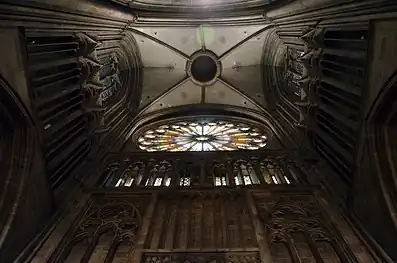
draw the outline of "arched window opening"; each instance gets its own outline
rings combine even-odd
[[[186,163],[180,171],[180,178],[179,185],[182,186],[190,186],[191,184],[191,179],[194,172],[194,170],[193,163],[189,162],[190,163]]]
[[[290,183],[295,181],[294,180],[278,165],[272,162],[266,161],[264,161],[260,163],[260,168],[264,181],[268,184],[292,184]]]
[[[108,166],[102,177],[104,181],[103,185],[106,187],[114,187],[118,188],[129,187],[186,187],[203,185],[226,186],[252,186],[264,184],[294,184],[301,181],[297,178],[302,176],[299,171],[299,167],[285,159],[275,159],[266,157],[262,159],[252,158],[240,159],[242,155],[235,153],[236,158],[229,158],[232,156],[221,156],[214,160],[212,156],[192,160],[190,156],[185,156],[182,154],[174,155],[161,161],[145,157],[140,160],[132,161],[133,157],[125,159],[121,169],[119,162],[115,162]],[[139,158],[138,154],[135,158]]]
[[[141,133],[138,137],[137,142],[139,149],[150,152],[156,152],[161,151],[170,152],[193,151],[223,151],[246,150],[257,150],[263,148],[267,145],[268,137],[268,131],[251,125],[233,121],[200,120],[196,120],[169,122],[171,123],[158,125]]]
[[[290,253],[287,246],[285,242],[275,242],[271,244],[270,248],[270,252],[272,256],[272,258],[275,263],[279,263],[292,262],[292,259]]]
[[[143,176],[144,172],[144,164],[141,162],[135,162],[135,163],[131,165],[125,170],[116,184],[115,187],[131,187],[131,186],[139,184],[140,181]]]
[[[165,186],[170,186],[171,182],[172,170],[172,166],[170,162],[167,161],[163,161],[158,164],[155,164],[153,168],[150,171],[149,176],[146,181],[145,186],[152,186],[156,187]]]
[[[308,242],[308,239],[307,234],[301,231],[296,231],[298,232],[291,232],[290,235],[293,241],[293,242],[297,255],[301,261],[302,262],[313,262],[313,263],[317,262],[315,258],[314,257],[313,252]]]
[[[122,241],[117,243],[116,246],[115,252],[113,258],[114,262],[128,262],[131,253],[134,249],[134,245],[132,241],[128,239]]]
[[[317,248],[320,255],[324,262],[333,262],[337,263],[341,262],[341,261],[334,249],[332,245],[329,241],[317,241],[315,244],[316,248]]]
[[[113,230],[111,229],[100,234],[95,243],[94,242],[95,246],[93,249],[89,260],[88,263],[95,262],[104,262],[108,258],[113,258],[113,253],[115,252],[111,250],[112,245],[114,241],[115,234]]]
[[[217,186],[227,186],[228,184],[228,172],[225,164],[221,163],[215,162],[213,168],[213,173],[214,185]]]
[[[233,169],[234,177],[234,181],[235,185],[251,185],[258,184],[260,183],[256,173],[251,163],[243,160],[238,160],[234,165]]]
[[[181,177],[180,186],[190,186],[190,177],[183,177],[182,179]]]
[[[119,169],[120,165],[118,162],[117,162],[108,166],[108,167],[103,174],[104,182],[105,187],[114,187],[117,183],[119,180],[117,173]]]
[[[87,251],[89,247],[91,240],[87,237],[86,237],[76,241],[71,241],[71,242],[68,246],[67,251],[65,256],[66,258],[65,260],[60,262],[69,263],[71,263],[80,262]]]

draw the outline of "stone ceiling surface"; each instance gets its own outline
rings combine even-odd
[[[255,8],[263,7],[275,1],[273,0],[110,0],[129,7],[135,9],[139,10],[162,11],[166,12],[167,11],[189,12],[194,11],[209,11],[207,10],[216,11],[230,10],[232,9],[235,11],[240,9]]]
[[[257,25],[232,26],[203,24],[204,25],[178,27],[174,26],[163,27],[157,26],[135,26],[131,28],[141,54],[143,70],[143,84],[140,105],[141,115],[166,108],[192,104],[217,104],[238,106],[257,111],[261,111],[267,107],[267,103],[262,82],[263,69],[261,65],[263,53],[263,44],[269,31],[267,24]],[[194,56],[203,53],[210,53],[220,65],[220,75],[209,85],[197,82],[190,77],[188,65],[190,60],[194,61]]]

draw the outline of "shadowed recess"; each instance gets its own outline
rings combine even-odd
[[[197,81],[202,82],[208,82],[212,80],[216,75],[217,70],[217,66],[214,60],[211,58],[207,56],[199,56],[192,62],[192,66],[191,69],[192,75]]]

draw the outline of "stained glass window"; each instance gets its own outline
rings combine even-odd
[[[283,171],[280,167],[271,163],[261,162],[260,164],[260,168],[264,181],[268,184],[290,184],[295,182],[293,178],[289,175],[287,171]],[[291,173],[291,170],[288,171]]]
[[[234,164],[234,169],[233,169],[235,185],[247,185],[258,184],[260,183],[254,170],[251,163],[242,160],[238,161]]]
[[[215,177],[215,186],[226,186],[227,184],[226,177],[224,176],[220,177]]]
[[[181,178],[180,181],[180,186],[190,186],[190,178],[188,177],[183,177],[185,178]]]
[[[145,131],[138,139],[139,149],[152,152],[159,151],[181,152],[179,151],[222,151],[245,150],[256,150],[266,146],[268,139],[267,132],[256,127],[241,123],[236,123],[225,121],[182,121],[167,125],[160,125],[153,129]]]

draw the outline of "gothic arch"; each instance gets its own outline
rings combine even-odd
[[[40,156],[36,154],[37,142],[37,136],[31,116],[19,98],[5,80],[0,75],[0,168],[2,172],[0,179],[0,256],[0,262],[11,262],[26,246],[30,240],[37,231],[45,222],[45,217],[48,216],[50,205],[49,197],[44,192],[49,191],[47,181],[45,174],[42,168],[42,161]],[[38,186],[43,193],[42,197],[49,200],[43,200],[42,207],[37,208],[37,203],[38,194],[31,191],[37,191],[36,186],[30,186],[31,180],[37,180]],[[33,179],[33,175],[42,177]],[[29,220],[31,224],[26,224],[25,220]]]
[[[285,137],[283,131],[279,127],[281,126],[278,122],[270,113],[266,112],[260,113],[239,107],[220,105],[207,105],[203,106],[199,105],[191,105],[189,106],[175,107],[158,111],[140,116],[138,115],[130,132],[131,135],[137,132],[141,128],[151,123],[168,119],[178,118],[182,116],[188,117],[201,116],[201,115],[222,116],[232,118],[240,118],[248,121],[255,122],[268,127],[273,135],[284,145],[288,145],[288,141],[290,138]]]
[[[124,36],[120,42],[120,48],[116,52],[117,58],[119,59],[118,64],[119,78],[122,90],[116,97],[114,106],[111,108],[116,108],[121,104],[125,103],[129,109],[134,110],[138,107],[139,100],[138,96],[140,87],[141,78],[141,64],[142,64],[139,50],[135,39],[133,35],[128,31],[124,33]],[[107,112],[110,113],[111,111]]]
[[[367,119],[367,123],[366,128],[369,139],[369,146],[372,152],[376,153],[376,169],[382,192],[394,224],[397,226],[397,207],[395,201],[397,197],[397,141],[395,135],[397,131],[397,106],[396,102],[397,92],[397,71],[388,81],[384,86],[373,105]]]

